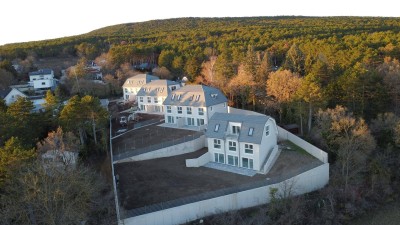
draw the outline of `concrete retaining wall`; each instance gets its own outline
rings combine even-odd
[[[287,192],[287,187],[292,186],[291,191],[293,195],[298,195],[313,191],[322,188],[328,183],[329,177],[329,164],[326,163],[289,179],[278,183],[264,186],[236,193],[196,202],[146,214],[134,217],[123,219],[123,225],[157,225],[161,224],[166,225],[172,225],[181,224],[208,216],[214,214],[255,206],[267,203],[270,201],[269,192],[271,188],[277,188],[279,193]]]
[[[174,156],[189,153],[194,152],[204,147],[205,147],[205,135],[203,135],[198,138],[191,141],[186,142],[179,144],[163,148],[142,154],[131,157],[121,160],[115,162],[113,163],[118,163],[134,161],[139,161],[160,158]]]
[[[186,159],[186,167],[199,167],[204,165],[212,160],[211,158],[211,154],[208,152],[206,152],[206,153],[197,158],[193,159]]]
[[[309,143],[295,135],[282,128],[278,126],[278,139],[281,140],[288,140],[292,142],[306,151],[313,156],[317,158],[322,162],[327,163],[328,161],[328,154],[315,146]]]

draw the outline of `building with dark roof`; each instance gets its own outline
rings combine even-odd
[[[165,108],[165,122],[170,125],[178,127],[185,127],[183,126],[196,127],[199,129],[204,129],[212,115],[217,112],[228,112],[227,99],[220,90],[212,87],[201,85],[186,85],[181,88],[171,92],[165,100],[163,104]]]
[[[211,161],[254,170],[266,173],[272,166],[277,156],[278,149],[277,144],[278,130],[274,119],[264,115],[249,115],[222,113],[215,113],[210,119],[207,128],[206,135]]]
[[[54,89],[56,86],[58,82],[58,81],[54,76],[54,71],[50,69],[39,69],[41,70],[30,72],[29,73],[29,77],[30,81],[29,84],[35,89]]]
[[[147,74],[138,74],[127,79],[123,85],[122,87],[123,89],[123,96],[124,100],[129,101],[135,101],[137,93],[138,93],[142,86],[154,80],[160,79],[156,76],[151,75]]]
[[[163,103],[170,93],[175,90],[180,88],[181,84],[174,81],[168,80],[154,80],[142,86],[140,90],[137,92],[138,106],[141,112],[150,113],[164,113],[164,108]]]

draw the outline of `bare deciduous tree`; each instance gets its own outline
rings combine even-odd
[[[23,167],[13,175],[11,180],[5,187],[4,192],[0,193],[0,217],[3,224],[47,224],[51,225],[62,224],[81,224],[88,220],[94,213],[99,213],[105,210],[106,215],[113,212],[107,212],[107,205],[103,205],[102,191],[105,190],[105,184],[102,178],[97,174],[86,168],[79,167],[74,170],[67,171],[49,167],[44,168],[41,164],[36,163],[31,165]]]

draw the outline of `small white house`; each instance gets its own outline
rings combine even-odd
[[[180,88],[181,84],[174,81],[166,80],[154,80],[142,86],[142,88],[138,91],[137,96],[137,100],[138,106],[141,112],[148,113],[154,113],[158,114],[160,113],[164,113],[164,109],[163,102],[171,92]]]
[[[50,69],[40,69],[40,70],[32,72],[29,72],[30,85],[33,86],[34,89],[52,89],[56,87],[57,83],[57,79],[54,78],[54,71]]]
[[[278,149],[277,144],[278,130],[274,119],[264,115],[248,115],[221,113],[215,113],[211,118],[207,127],[206,135],[208,146],[208,150],[213,162],[227,164],[233,166],[241,167],[267,173],[278,156]]]
[[[16,101],[18,98],[19,97],[28,98],[28,96],[16,88],[12,88],[8,93],[9,94],[6,94],[4,98],[6,105],[9,105]]]
[[[140,74],[134,76],[127,79],[123,85],[123,97],[125,101],[132,101],[136,100],[136,96],[142,86],[154,80],[160,79],[156,76],[151,75],[147,74]]]
[[[181,88],[171,92],[164,102],[165,112],[165,123],[182,127],[188,126],[193,127],[197,127],[200,129],[204,129],[212,115],[217,112],[225,113],[228,112],[227,99],[220,90],[212,87],[201,85],[186,85]]]

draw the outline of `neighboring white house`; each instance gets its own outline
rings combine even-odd
[[[134,76],[127,79],[123,85],[123,96],[124,100],[128,101],[132,101],[136,100],[136,96],[142,86],[152,81],[152,80],[156,80],[160,79],[156,76],[151,75],[147,74],[140,74]]]
[[[7,106],[8,106],[13,103],[20,97],[29,99],[33,104],[34,107],[32,111],[35,112],[39,112],[43,110],[43,105],[45,102],[44,96],[29,96],[23,93],[23,92],[16,88],[12,88],[5,96],[3,99],[4,99]]]
[[[54,71],[50,69],[40,69],[40,70],[32,72],[29,72],[30,84],[30,85],[34,87],[34,89],[52,89],[56,87],[57,83],[57,79],[54,78]]]
[[[5,100],[6,105],[9,105],[16,101],[19,98],[17,97],[21,97],[28,98],[28,96],[16,88],[11,88],[13,89],[9,90],[8,95],[7,93],[3,99]]]
[[[206,136],[208,144],[208,150],[213,162],[222,163],[254,170],[266,173],[275,161],[278,150],[277,144],[278,130],[274,119],[264,115],[246,115],[222,113],[215,113],[211,118],[207,127]]]
[[[199,129],[203,129],[207,124],[209,119],[214,113],[219,112],[225,113],[228,112],[227,99],[220,90],[212,87],[201,85],[185,85],[185,86],[171,93],[164,102],[165,114],[165,123],[174,124],[178,127],[188,126],[199,127]]]
[[[181,84],[174,81],[166,80],[154,80],[142,86],[140,90],[137,93],[137,100],[138,106],[141,112],[150,113],[164,113],[164,109],[163,102],[171,92],[180,88]]]

